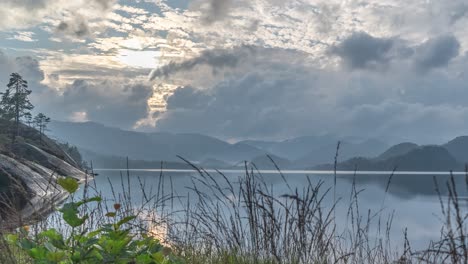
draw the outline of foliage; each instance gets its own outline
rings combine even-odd
[[[87,165],[77,147],[68,143],[58,143],[58,144],[64,152],[68,154],[81,168],[87,168]]]
[[[32,127],[34,124],[34,120],[31,113],[29,112],[27,113],[25,113],[24,116],[24,122],[30,127]]]
[[[16,125],[16,135],[20,134],[19,133],[19,127],[20,119],[29,113],[34,107],[29,100],[28,96],[31,94],[31,90],[28,89],[28,85],[27,81],[22,78],[18,73],[11,73],[9,82],[7,85],[7,90],[3,93],[1,93],[2,97],[0,102],[1,112],[2,118],[9,120],[14,120]]]
[[[51,120],[51,119],[44,114],[42,113],[40,113],[34,117],[34,124],[37,128],[39,131],[41,139],[42,141],[42,137],[47,129],[48,122],[49,124]]]
[[[158,240],[147,235],[137,235],[133,233],[132,224],[136,217],[132,215],[126,216],[119,214],[120,204],[114,204],[115,211],[107,213],[108,222],[95,230],[89,230],[83,227],[88,218],[87,214],[82,215],[79,208],[91,202],[102,203],[101,198],[98,196],[64,204],[59,210],[65,223],[71,227],[71,234],[67,237],[52,227],[35,235],[30,234],[28,228],[21,228],[18,233],[7,235],[9,243],[27,253],[34,263],[107,263],[170,264],[183,263],[169,252],[170,250],[161,245]],[[72,194],[79,188],[78,182],[71,178],[61,178],[57,183],[64,189]]]

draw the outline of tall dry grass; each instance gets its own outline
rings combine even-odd
[[[408,234],[411,230],[404,231],[400,245],[390,238],[394,213],[384,213],[385,199],[394,174],[389,175],[382,201],[381,209],[376,211],[364,210],[360,202],[361,191],[355,183],[356,173],[349,194],[344,195],[336,193],[336,172],[332,186],[326,186],[323,181],[314,182],[308,177],[301,188],[292,188],[286,176],[277,168],[287,192],[278,194],[256,167],[245,164],[245,172],[235,180],[218,171],[214,174],[185,161],[192,166],[196,174],[188,185],[189,194],[183,197],[174,192],[172,178],[161,171],[154,187],[148,190],[146,180],[132,176],[129,170],[120,173],[120,187],[110,181],[112,199],[96,205],[87,205],[81,209],[90,216],[82,230],[98,227],[109,221],[105,214],[113,210],[112,205],[118,202],[122,207],[118,214],[138,216],[136,220],[128,224],[136,235],[149,233],[159,237],[161,241],[189,263],[359,263],[468,263],[467,236],[467,212],[466,203],[459,195],[459,188],[468,188],[468,173],[465,177],[466,186],[456,186],[455,175],[451,174],[448,183],[435,182],[434,186],[440,192],[441,188],[448,189],[448,197],[444,198],[440,194],[441,220],[440,239],[429,243],[428,249],[413,251]],[[32,225],[30,235],[34,235],[53,226],[66,236],[70,231],[63,227],[60,216],[56,211],[46,217],[41,216]],[[27,257],[18,252],[13,252],[2,233],[0,243],[0,263],[27,263]],[[82,195],[68,198],[75,200],[102,194],[95,181],[89,178],[83,186]],[[338,204],[346,204],[345,225],[336,223]],[[4,217],[1,228],[3,233],[16,232],[4,223],[10,223]],[[141,189],[131,189],[131,181],[137,181]],[[135,201],[134,193],[141,193],[141,201]],[[17,225],[23,225],[33,220],[23,220]],[[14,204],[10,200],[5,204]]]

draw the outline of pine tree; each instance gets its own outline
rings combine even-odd
[[[34,121],[31,113],[27,112],[29,113],[25,113],[24,116],[24,122],[30,127],[32,127],[34,123]]]
[[[13,139],[17,136],[19,136],[20,130],[20,119],[30,112],[34,107],[29,100],[28,96],[31,94],[31,90],[28,89],[28,85],[27,81],[22,78],[18,73],[12,73],[10,76],[10,80],[7,86],[7,90],[3,93],[1,93],[2,97],[0,102],[1,112],[4,119],[10,120],[14,120],[15,124],[15,134]]]
[[[46,130],[47,132],[47,127],[48,123],[50,123],[51,119],[42,113],[40,113],[34,118],[34,122],[36,126],[40,133],[40,140],[42,144],[42,137],[45,133]]]

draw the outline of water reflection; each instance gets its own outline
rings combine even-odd
[[[434,178],[438,183],[442,196],[447,194],[445,185],[450,177],[449,173],[414,172],[408,173],[376,172],[337,172],[337,186],[334,185],[334,172],[304,171],[284,171],[282,175],[273,171],[259,171],[258,173],[266,186],[270,186],[274,194],[278,197],[284,194],[290,194],[296,190],[301,190],[309,180],[314,183],[323,182],[323,192],[331,188],[341,200],[337,207],[336,221],[339,225],[346,226],[348,220],[347,215],[353,183],[359,194],[359,207],[363,214],[370,212],[380,212],[383,221],[393,217],[391,238],[397,242],[402,240],[404,230],[408,227],[408,234],[414,247],[423,248],[427,246],[430,240],[438,240],[441,223],[438,217],[440,210],[439,197],[435,189]],[[136,207],[141,205],[147,197],[156,196],[167,196],[176,197],[167,204],[166,210],[174,212],[183,209],[189,204],[193,205],[196,201],[189,201],[194,198],[192,185],[197,184],[198,172],[187,170],[166,170],[162,172],[157,170],[134,170],[128,171],[129,179],[126,172],[120,172],[116,170],[96,170],[99,174],[93,184],[105,199],[114,202],[123,196],[123,190],[129,190],[131,201]],[[233,184],[237,186],[239,178],[246,172],[241,170],[233,171],[223,171],[224,176]],[[459,195],[466,196],[465,177],[464,173],[455,173],[455,178],[459,191]],[[219,183],[221,188],[228,187],[223,177],[216,171],[208,171]],[[330,208],[333,204],[333,197],[329,194],[323,205]],[[210,196],[208,187],[198,184],[198,190]],[[154,227],[157,235],[164,235],[167,230]]]

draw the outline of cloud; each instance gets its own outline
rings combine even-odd
[[[320,109],[331,99],[323,97],[320,87],[314,87],[313,79],[317,76],[317,72],[306,75],[301,71],[296,71],[280,64],[276,64],[267,69],[263,69],[251,72],[243,73],[229,77],[209,89],[201,90],[190,86],[186,87],[180,87],[168,98],[167,112],[161,114],[155,128],[164,131],[189,132],[197,132],[220,136],[224,138],[235,137],[239,138],[246,137],[285,137],[309,131],[321,132],[325,127],[320,128],[321,120],[326,114],[314,117],[314,113],[324,112],[330,108]]]
[[[57,27],[57,31],[66,35],[69,35],[74,36],[80,38],[87,36],[90,34],[90,30],[88,24],[88,23],[83,17],[79,15],[75,15],[72,19],[65,22],[65,21],[60,22],[60,23]]]
[[[112,8],[112,7],[116,2],[116,0],[93,0],[104,10],[108,10]]]
[[[388,63],[390,59],[389,53],[394,45],[395,40],[390,38],[376,38],[364,32],[358,32],[351,35],[336,46],[332,47],[331,52],[337,55],[342,59],[344,63],[352,69],[356,69],[373,68],[380,65],[384,65]]]
[[[148,114],[148,99],[153,95],[153,89],[150,85],[136,82],[108,80],[100,81],[95,83],[79,79],[74,81],[71,85],[67,86],[62,94],[53,94],[49,101],[49,112],[53,113],[53,109],[61,109],[61,115],[55,114],[55,118],[72,120],[77,118],[77,116],[84,117],[87,119],[113,126],[131,129],[139,119],[145,118]]]
[[[29,56],[10,57],[0,50],[0,87],[0,91],[4,90],[8,81],[10,72],[19,72],[28,83],[29,87],[32,91],[31,100],[36,107],[34,111],[43,112],[55,119],[62,120],[91,120],[118,127],[130,129],[141,119],[147,117],[149,111],[148,106],[148,100],[153,96],[153,88],[151,84],[141,81],[134,77],[118,76],[115,71],[113,75],[102,78],[94,78],[90,80],[76,79],[64,87],[59,86],[59,81],[62,77],[57,73],[48,73],[48,79],[57,86],[49,87],[44,84],[45,74],[36,58]]]
[[[25,79],[30,81],[34,83],[39,83],[44,80],[44,72],[40,67],[40,65],[37,59],[35,59],[30,56],[23,56],[15,58],[16,71],[22,75]]]
[[[460,44],[456,37],[452,35],[446,35],[430,39],[425,42],[416,48],[416,52],[414,61],[414,65],[418,71],[422,72],[426,72],[432,69],[447,66],[450,61],[454,58],[458,56],[460,49]]]
[[[80,37],[87,36],[89,32],[90,24],[95,24],[106,19],[106,14],[110,12],[117,0],[43,0],[3,0],[0,12],[0,16],[4,18],[0,22],[0,30],[10,30],[28,28],[40,24],[45,24],[51,27],[56,27],[58,32],[69,34],[76,37]]]
[[[167,103],[167,108],[169,111],[173,109],[182,109],[193,110],[200,109],[203,105],[210,104],[211,96],[205,92],[195,88],[189,86],[187,87],[180,87],[176,89],[172,95],[168,98]]]
[[[159,68],[152,71],[149,77],[151,81],[157,78],[166,78],[170,76],[179,72],[188,71],[192,70],[198,66],[205,65],[219,70],[226,67],[229,68],[233,68],[237,66],[241,60],[246,58],[255,52],[255,48],[247,46],[242,46],[237,48],[229,49],[221,49],[207,50],[203,51],[200,55],[194,58],[186,60],[180,63],[171,62],[167,65]]]
[[[25,42],[35,42],[38,40],[33,38],[33,37],[35,33],[33,32],[23,31],[21,32],[17,32],[11,37],[7,39],[22,41]]]
[[[46,6],[48,1],[49,0],[5,0],[7,4],[8,3],[9,3],[16,7],[29,6],[27,7],[36,8],[41,8]]]
[[[345,136],[355,136],[376,137],[396,141],[403,140],[414,140],[420,143],[426,143],[448,139],[467,132],[468,125],[460,121],[468,118],[468,103],[462,98],[468,98],[468,92],[465,88],[468,78],[468,61],[463,65],[455,65],[449,66],[464,70],[464,74],[456,73],[450,67],[445,71],[436,71],[423,74],[414,74],[410,64],[396,64],[402,67],[390,67],[385,71],[351,71],[347,68],[319,68],[309,64],[306,59],[299,64],[296,58],[304,55],[290,51],[287,56],[275,57],[274,52],[267,56],[257,49],[255,58],[251,60],[243,60],[236,69],[224,75],[211,87],[186,86],[177,88],[173,94],[168,96],[166,112],[158,113],[157,118],[156,129],[163,131],[204,133],[224,138],[247,138],[282,139],[294,136],[307,135],[317,135],[329,133]],[[400,63],[400,59],[395,59],[395,63]],[[409,62],[414,59],[410,55]]]
[[[202,10],[201,8],[202,15],[201,19],[204,24],[212,24],[218,21],[222,21],[223,20],[228,16],[230,9],[231,8],[233,4],[233,0],[209,0],[205,2],[204,1],[204,5],[202,5]]]
[[[22,75],[23,79],[27,80],[30,88],[35,92],[40,92],[45,88],[41,83],[44,79],[44,71],[40,67],[38,60],[30,56],[20,56],[15,58],[8,56],[0,50],[0,83],[2,88],[5,87],[6,83],[9,79],[9,75],[14,72],[16,72]]]

